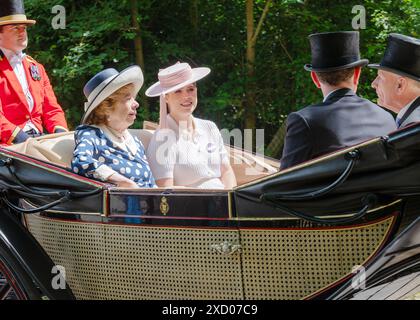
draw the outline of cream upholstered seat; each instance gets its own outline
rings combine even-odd
[[[244,184],[271,174],[278,172],[279,168],[279,162],[276,162],[258,155],[254,155],[251,153],[241,149],[237,149],[232,147],[226,147],[229,154],[230,163],[235,174],[236,179],[239,186]]]
[[[8,146],[7,148],[35,158],[41,160],[59,165],[65,167],[70,168],[75,146],[74,139],[74,132],[63,132],[65,133],[51,134],[29,139],[24,143]],[[227,148],[229,153],[230,161],[236,177],[238,186],[274,173],[278,171],[278,163],[268,160],[245,151],[232,148]],[[129,129],[130,133],[140,139],[144,147],[147,148],[153,134],[153,130],[149,129]]]
[[[154,130],[144,129],[129,129],[129,130],[132,135],[137,137],[142,143],[145,149],[147,149],[148,146],[153,135]]]
[[[13,150],[41,160],[69,168],[71,165],[71,161],[73,157],[73,152],[75,147],[74,136],[74,132],[63,132],[65,133],[51,134],[29,139],[23,143],[10,146],[7,147],[7,149]],[[130,129],[131,134],[135,135],[141,140],[146,149],[154,132],[153,131],[140,129]]]
[[[8,146],[7,148],[12,150],[35,158],[41,160],[53,163],[62,166],[69,167],[73,156],[73,152],[75,144],[74,141],[74,132],[62,132],[64,133],[50,134],[35,138],[30,138],[24,142],[16,145]]]

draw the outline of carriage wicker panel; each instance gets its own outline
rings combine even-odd
[[[350,273],[353,267],[365,261],[382,243],[392,224],[393,218],[365,226],[336,229],[302,230],[282,230],[244,229],[239,230],[152,227],[82,223],[46,219],[32,215],[27,217],[29,229],[56,263],[64,266],[69,284],[77,298],[86,299],[269,299],[299,299],[311,294]],[[240,244],[243,249],[232,254],[224,254],[211,251],[210,246],[223,243]]]
[[[246,299],[301,299],[327,286],[337,280],[351,273],[354,267],[363,263],[375,252],[382,243],[392,224],[393,217],[380,222],[364,226],[337,229],[301,230],[241,230],[241,238],[243,261],[244,294]]]
[[[76,223],[45,219],[38,216],[28,216],[28,227],[43,247],[56,263],[65,267],[67,280],[76,297],[83,299],[243,299],[239,253],[228,255],[213,252],[210,246],[227,241],[234,244],[239,242],[238,231],[226,230],[150,227],[80,223]]]

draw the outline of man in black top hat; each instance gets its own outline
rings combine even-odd
[[[0,11],[0,143],[5,144],[20,143],[31,137],[42,134],[44,127],[49,133],[67,131],[67,125],[63,111],[58,103],[44,68],[41,64],[23,52],[28,45],[27,26],[35,24],[35,21],[26,18],[22,0],[1,0]]]
[[[399,34],[390,34],[388,38],[388,44],[383,58],[379,64],[371,64],[367,66],[378,70],[378,74],[371,86],[376,89],[378,97],[378,104],[398,114],[396,121],[399,128],[406,126],[414,122],[420,121],[420,40],[415,38]]]
[[[368,64],[368,60],[360,59],[359,48],[359,33],[354,31],[334,32],[313,34],[309,36],[312,55],[312,63],[304,66],[306,70],[311,72],[311,76],[314,83],[321,90],[324,97],[323,102],[308,106],[296,112],[291,113],[287,119],[287,130],[281,165],[281,170],[333,151],[362,142],[371,138],[384,135],[396,129],[395,121],[390,114],[371,102],[356,95],[359,79],[361,72],[361,67]]]

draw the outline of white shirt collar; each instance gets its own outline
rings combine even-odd
[[[397,116],[396,118],[398,123],[398,120],[402,118],[409,108],[414,102],[418,97],[415,98],[411,101],[403,108],[398,112]]]
[[[21,63],[26,55],[26,54],[21,51],[17,52],[17,53],[11,50],[1,47],[0,48],[0,49],[8,60],[11,65],[19,62]]]
[[[328,93],[327,96],[324,97],[323,102],[325,102],[330,96],[331,95],[335,92],[339,90],[346,89],[348,89],[352,91],[352,92],[354,91],[348,88],[339,88],[337,89],[336,89]]]
[[[95,126],[101,129],[104,133],[113,143],[113,144],[117,146],[123,150],[127,151],[127,149],[134,155],[137,153],[138,149],[137,145],[134,140],[134,139],[127,129],[122,133],[123,139],[124,140],[120,140],[118,136],[115,133],[115,131],[108,127],[104,125],[98,125],[100,126]]]
[[[323,102],[325,102],[331,94],[341,89],[337,89],[335,90],[334,90],[330,92],[324,97]]]
[[[167,122],[169,129],[173,130],[175,133],[178,138],[179,136],[180,132],[181,134],[179,126],[175,119],[169,114],[167,116]],[[194,139],[194,137],[202,135],[203,133],[202,129],[197,125],[197,122],[193,116],[191,116],[192,118],[194,128],[193,137]]]

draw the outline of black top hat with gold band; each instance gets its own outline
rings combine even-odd
[[[419,81],[420,81],[420,39],[419,39],[399,34],[393,33],[388,36],[388,43],[383,58],[379,64],[371,64],[367,67],[384,70],[390,72]]]
[[[34,24],[37,22],[34,20],[28,20],[25,14],[25,12],[23,0],[1,0],[0,11],[0,25],[17,24]]]
[[[312,34],[309,37],[311,48],[312,63],[304,66],[305,70],[317,72],[327,72],[341,70],[360,66],[364,66],[368,64],[368,60],[360,58],[359,45],[359,33],[356,31],[341,31],[339,32],[331,32]]]

